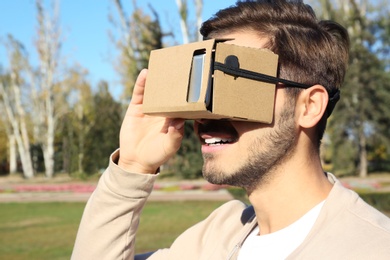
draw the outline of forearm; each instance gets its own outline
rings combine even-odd
[[[73,252],[72,259],[132,259],[134,255],[134,246],[135,234],[138,226],[140,213],[145,203],[147,198],[152,190],[156,175],[152,174],[143,174],[129,173],[121,169],[114,163],[119,155],[117,150],[111,157],[109,166],[102,176],[96,189],[89,199],[82,218]]]

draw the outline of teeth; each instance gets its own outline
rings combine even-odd
[[[209,145],[215,144],[216,145],[222,144],[224,143],[228,143],[233,141],[232,139],[216,138],[207,138],[209,139],[205,139],[205,143]]]

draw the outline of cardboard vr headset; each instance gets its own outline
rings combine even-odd
[[[276,89],[275,83],[267,83],[266,77],[276,77],[278,62],[278,56],[269,50],[239,46],[222,41],[214,39],[156,50],[151,52],[143,102],[143,113],[148,114],[174,118],[195,119],[222,119],[243,120],[267,123],[273,123],[275,93]],[[255,75],[262,75],[265,80],[260,80]]]

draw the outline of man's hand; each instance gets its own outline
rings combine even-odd
[[[144,115],[142,112],[142,107],[147,70],[143,69],[140,73],[136,81],[131,101],[122,124],[120,134],[120,155],[118,165],[125,170],[136,173],[156,173],[157,169],[171,157],[176,153],[180,146],[184,133],[184,119],[172,119],[161,117]]]

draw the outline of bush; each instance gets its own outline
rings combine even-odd
[[[371,191],[367,192],[361,191],[362,192],[358,192],[362,199],[377,209],[381,211],[383,211],[390,212],[390,192],[375,192]]]
[[[228,191],[234,198],[235,199],[239,200],[247,204],[250,204],[248,198],[246,191],[244,189],[237,187],[228,187],[227,189]]]

